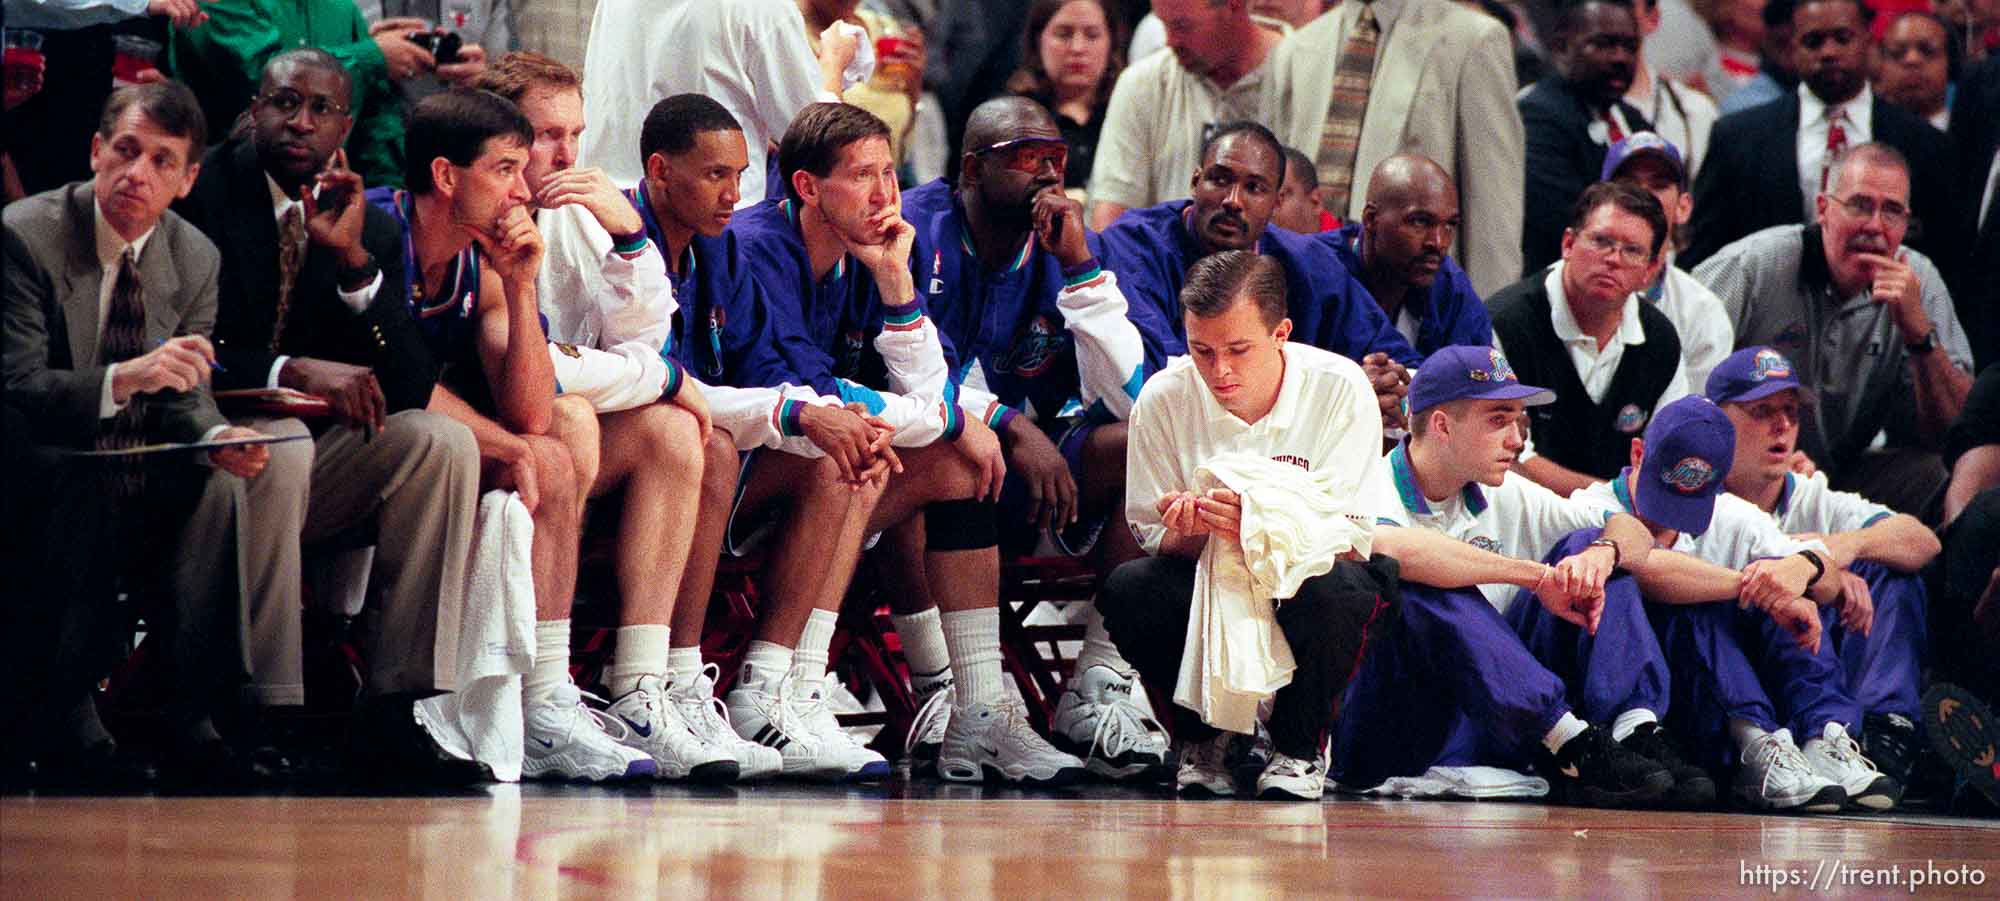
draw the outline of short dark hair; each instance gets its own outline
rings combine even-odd
[[[1796,0],[1767,0],[1762,10],[1762,20],[1767,28],[1790,25],[1793,13],[1797,5]]]
[[[1276,181],[1282,183],[1286,158],[1285,147],[1267,127],[1258,122],[1247,120],[1238,120],[1220,124],[1207,134],[1202,143],[1198,160],[1200,164],[1205,166],[1216,146],[1225,138],[1239,134],[1248,134],[1255,140],[1265,145],[1280,167]]]
[[[1591,6],[1600,4],[1625,10],[1636,18],[1637,11],[1632,0],[1561,0],[1555,4],[1554,34],[1567,38],[1578,25],[1584,10]]]
[[[807,105],[791,122],[780,141],[779,152],[779,169],[786,196],[796,200],[793,178],[796,172],[805,171],[817,177],[824,177],[830,174],[842,150],[851,145],[872,137],[890,140],[891,132],[887,124],[877,116],[861,108],[842,103],[821,102]]]
[[[1283,267],[1270,257],[1246,250],[1233,250],[1212,254],[1197,261],[1190,269],[1179,299],[1184,312],[1205,320],[1222,315],[1232,308],[1240,297],[1247,297],[1256,305],[1264,325],[1275,327],[1287,314],[1287,286]]]
[[[1298,149],[1286,145],[1284,152],[1286,164],[1281,182],[1281,186],[1292,181],[1295,175],[1305,183],[1305,189],[1309,191],[1319,186],[1319,178],[1314,160]]]
[[[1647,222],[1653,233],[1650,256],[1657,258],[1668,236],[1668,224],[1663,207],[1652,193],[1628,183],[1618,182],[1598,182],[1589,186],[1579,198],[1573,209],[1569,228],[1580,233],[1589,218],[1598,208],[1609,205],[1641,218]]]
[[[206,148],[207,124],[199,101],[189,88],[179,81],[168,81],[120,87],[112,92],[101,115],[97,134],[108,140],[115,134],[118,121],[128,109],[136,106],[153,125],[170,135],[187,139],[190,146],[187,164],[199,161]]]
[[[528,91],[539,88],[582,91],[582,78],[574,69],[554,58],[531,51],[512,51],[502,56],[485,70],[473,83],[473,87],[495,93],[518,105]]]
[[[692,149],[698,134],[716,131],[743,131],[740,123],[723,105],[707,95],[695,93],[683,93],[664,98],[655,104],[644,119],[640,138],[641,162],[649,159],[656,153],[672,156],[685,153]]]
[[[1847,2],[1855,8],[1860,23],[1864,26],[1870,25],[1875,12],[1862,0],[1793,0],[1791,7],[1788,11],[1786,21],[1795,25],[1797,12],[1807,6],[1812,4],[1834,2]]]
[[[316,47],[297,47],[276,54],[266,63],[260,74],[259,90],[274,77],[278,70],[287,66],[303,66],[336,74],[351,94],[353,86],[352,75],[342,62],[326,50]]]
[[[469,166],[480,156],[489,140],[497,138],[512,138],[525,146],[533,144],[533,129],[529,121],[512,102],[490,91],[474,89],[454,89],[424,98],[410,110],[406,127],[405,179],[407,189],[413,194],[427,194],[436,187],[431,172],[431,161],[441,157],[458,166]]]

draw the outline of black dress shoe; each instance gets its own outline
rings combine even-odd
[[[160,781],[163,786],[177,789],[226,790],[248,787],[250,780],[244,761],[221,737],[210,735],[170,742],[163,750],[160,760]]]
[[[36,778],[38,788],[59,791],[110,792],[143,792],[153,787],[158,781],[158,771],[151,761],[111,740],[102,740],[80,749],[53,749],[40,754],[37,759]]]
[[[415,719],[414,700],[406,697],[369,698],[357,705],[350,723],[349,739],[343,762],[349,777],[373,784],[458,787],[494,781],[494,772],[485,764],[455,756],[438,744]]]

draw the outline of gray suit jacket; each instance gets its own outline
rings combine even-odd
[[[23,412],[31,423],[34,444],[88,446],[100,432],[99,403],[107,366],[99,358],[98,304],[104,275],[96,257],[94,195],[90,182],[80,182],[29,197],[4,208],[4,378],[8,403]],[[207,238],[170,211],[163,215],[138,262],[147,313],[145,342],[148,348],[172,336],[212,333],[217,306],[218,251]],[[205,387],[186,393],[162,392],[148,406],[147,434],[160,440],[191,441],[225,421]]]
[[[1369,176],[1382,160],[1404,150],[1424,154],[1452,174],[1458,185],[1463,222],[1453,254],[1467,272],[1480,296],[1488,296],[1518,279],[1522,269],[1520,244],[1525,164],[1524,131],[1514,100],[1516,89],[1511,42],[1504,26],[1489,16],[1448,0],[1406,0],[1379,49],[1353,173],[1354,190],[1347,209],[1330,211],[1347,221],[1360,221]],[[1360,3],[1345,3],[1295,32],[1275,50],[1262,104],[1265,119],[1282,141],[1317,159],[1340,51],[1359,12]]]

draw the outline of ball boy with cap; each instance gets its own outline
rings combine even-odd
[[[1598,483],[1571,495],[1608,513],[1627,512],[1639,517],[1659,544],[1738,572],[1736,589],[1716,591],[1717,597],[1737,596],[1744,611],[1754,608],[1767,616],[1754,617],[1722,603],[1654,610],[1655,625],[1674,677],[1677,715],[1705,757],[1716,760],[1733,751],[1739,765],[1732,793],[1752,808],[1835,812],[1850,802],[1877,809],[1893,805],[1901,789],[1850,750],[1851,742],[1828,740],[1827,723],[1843,726],[1859,718],[1837,670],[1818,657],[1821,628],[1816,601],[1831,602],[1840,595],[1840,579],[1827,579],[1829,552],[1823,542],[1788,537],[1755,505],[1722,492],[1735,452],[1735,430],[1725,414],[1708,399],[1694,395],[1664,406],[1630,450],[1631,464],[1611,481]],[[1809,739],[1802,750],[1778,720],[1781,702],[1788,722],[1805,725]]]
[[[1724,411],[1736,430],[1736,455],[1725,482],[1729,492],[1758,506],[1788,535],[1817,538],[1825,544],[1844,587],[1840,607],[1821,610],[1828,641],[1821,654],[1835,657],[1861,713],[1866,757],[1899,781],[1907,781],[1917,748],[1914,721],[1918,713],[1921,661],[1926,639],[1927,596],[1918,572],[1942,550],[1937,536],[1912,515],[1897,513],[1858,494],[1833,490],[1825,473],[1798,474],[1788,465],[1797,450],[1801,405],[1811,400],[1790,360],[1769,346],[1754,346],[1730,354],[1707,380],[1706,395]]]

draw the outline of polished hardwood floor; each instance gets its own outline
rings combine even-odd
[[[1101,787],[1046,794],[901,782],[872,789],[769,787],[700,791],[666,786],[611,789],[501,785],[451,796],[400,797],[0,798],[0,896],[8,899],[177,897],[480,898],[585,896],[643,898],[978,897],[1146,898],[1507,896],[1674,897],[1773,896],[1772,880],[1783,880],[1777,895],[1909,896],[1908,879],[1922,873],[1915,896],[2000,897],[2000,822],[1914,815],[1815,817],[1600,811],[1512,803],[1331,800],[1318,804],[1173,801],[1149,793]]]

